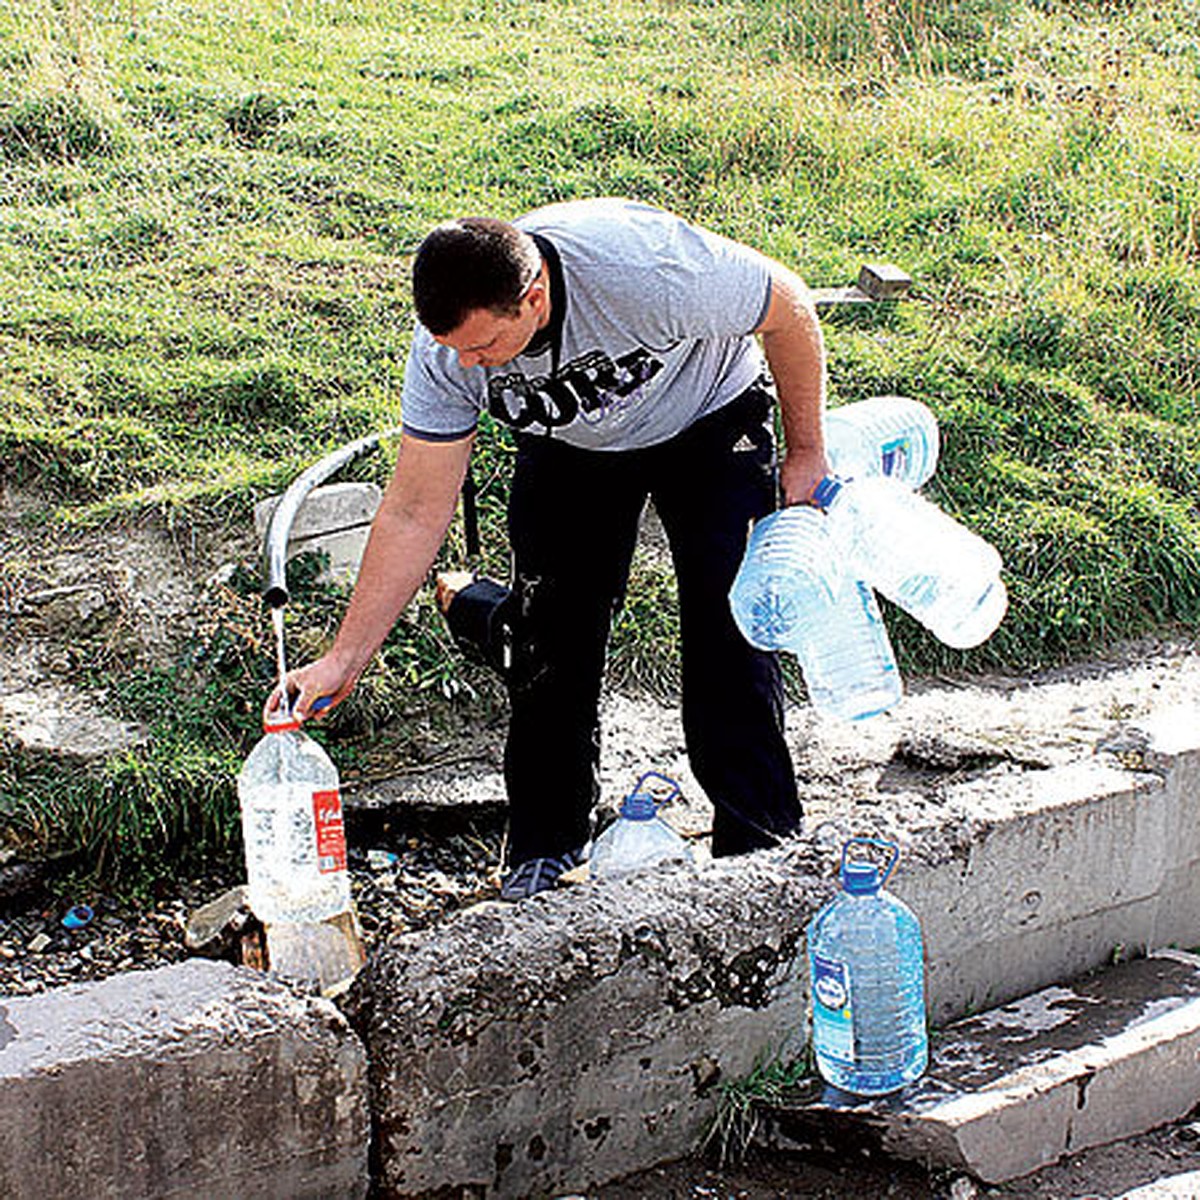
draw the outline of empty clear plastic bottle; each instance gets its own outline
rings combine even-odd
[[[813,499],[828,512],[829,531],[854,572],[932,631],[944,644],[965,649],[980,644],[997,628],[1007,609],[1007,592],[1000,577],[1001,561],[996,549],[896,479],[879,476],[841,481],[829,476],[819,484]]]
[[[813,1021],[812,1042],[819,1073],[829,1084],[855,1095],[887,1094],[915,1081],[927,1067],[928,1051],[924,994],[923,947],[919,923],[912,910],[882,887],[895,865],[899,849],[892,843],[856,838],[845,843],[841,867],[842,892],[816,915],[806,930]],[[875,864],[863,858],[850,859],[851,851],[864,846],[884,847],[891,855],[882,876]]]
[[[693,856],[685,840],[659,816],[659,810],[681,792],[675,780],[655,772],[647,772],[638,779],[631,793],[623,799],[618,817],[595,841],[589,859],[591,878],[613,878],[669,862],[693,862]],[[659,798],[650,793],[647,783],[654,779],[666,784],[671,790],[666,796]]]
[[[887,631],[870,588],[842,573],[838,549],[828,534],[826,515],[809,506],[792,506],[763,518],[754,528],[729,597],[735,622],[747,640],[760,649],[789,651],[797,655],[813,707],[824,715],[846,720],[864,719],[890,709],[901,697],[902,685]]]
[[[348,910],[351,903],[343,819],[337,770],[321,747],[301,731],[297,721],[286,719],[264,726],[264,734],[245,761],[237,780],[244,838],[250,908],[262,922],[316,923]]]
[[[868,398],[826,412],[824,427],[826,453],[835,472],[838,476],[860,478],[867,475],[887,475],[916,488],[925,483],[935,473],[939,450],[939,429],[933,413],[923,403],[906,397],[889,395]]]
[[[792,646],[814,610],[823,611],[834,599],[844,583],[834,544],[829,539],[824,516],[809,505],[794,505],[766,515],[755,524],[729,595],[732,612],[738,628],[752,645],[768,651]]]
[[[902,698],[903,686],[888,633],[871,587],[860,580],[846,579],[837,597],[823,608],[813,608],[790,647],[797,656],[812,706],[820,714],[843,720],[863,720],[887,711]]]

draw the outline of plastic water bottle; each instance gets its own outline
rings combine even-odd
[[[850,721],[867,719],[889,710],[901,699],[903,692],[901,677],[883,618],[871,588],[861,580],[846,579],[837,597],[824,608],[814,608],[790,647],[798,658],[810,700],[815,710],[823,715]]]
[[[855,837],[844,845],[841,867],[842,892],[819,912],[808,926],[807,941],[813,1018],[812,1037],[818,1071],[829,1084],[856,1095],[881,1095],[900,1089],[919,1078],[928,1063],[928,1048],[924,996],[923,947],[918,919],[905,904],[882,888],[899,857],[896,844]],[[863,858],[851,859],[851,849],[862,846],[883,847],[891,853],[882,877],[877,865]]]
[[[734,619],[744,637],[762,650],[787,650],[797,656],[813,708],[824,715],[846,720],[864,719],[887,710],[901,698],[902,684],[887,631],[870,588],[843,575],[836,545],[829,536],[825,514],[809,506],[793,506],[766,516],[755,526],[729,596]]]
[[[842,481],[831,476],[823,480],[814,493],[815,502],[828,511],[829,532],[846,557],[852,571],[932,631],[943,642],[958,649],[981,644],[997,628],[1007,609],[1007,592],[1000,577],[1001,561],[996,549],[896,479],[882,476]]]
[[[237,780],[245,847],[249,907],[263,923],[320,923],[352,908],[346,861],[346,844],[337,770],[321,747],[301,731],[298,721],[287,719],[264,726],[264,734],[245,761]]]
[[[753,526],[742,562],[730,591],[731,610],[740,631],[751,644],[766,651],[791,647],[815,610],[823,610],[834,600],[843,583],[841,568],[822,513],[807,505],[794,505],[766,515]]]
[[[692,854],[684,839],[662,819],[658,811],[680,793],[679,785],[673,780],[656,772],[647,772],[638,779],[631,793],[623,799],[617,819],[595,841],[589,858],[591,878],[613,878],[669,862],[694,862]],[[651,794],[646,783],[654,778],[668,785],[671,790],[665,797],[659,798]]]
[[[887,475],[917,489],[935,473],[939,450],[939,432],[936,418],[926,405],[906,397],[889,395],[869,398],[830,410],[825,416],[824,433],[826,452],[838,476],[860,478],[867,475]]]

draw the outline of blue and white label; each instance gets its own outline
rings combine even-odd
[[[884,442],[881,447],[881,461],[882,473],[887,476],[906,476],[908,465],[911,454],[910,438],[906,436],[901,436]]]
[[[850,980],[848,964],[813,953],[811,960],[813,1003],[814,1041],[821,1053],[853,1064],[855,1056],[853,1018]]]

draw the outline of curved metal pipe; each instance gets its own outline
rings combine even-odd
[[[292,524],[299,508],[311,490],[349,462],[376,448],[382,439],[400,433],[397,427],[360,438],[332,452],[306,469],[290,484],[273,512],[265,540],[265,564],[266,584],[262,597],[271,608],[282,608],[289,600],[286,582],[286,550]]]

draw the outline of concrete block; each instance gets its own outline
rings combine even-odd
[[[328,556],[329,561],[322,578],[336,583],[351,584],[356,577],[374,516],[381,500],[381,491],[376,484],[362,482],[343,482],[314,487],[297,510],[289,535],[287,550],[287,560],[305,552],[319,552]],[[258,538],[265,538],[272,514],[281,497],[275,496],[262,501],[255,507],[255,524]]]
[[[297,509],[289,535],[294,540],[370,524],[380,503],[381,491],[377,485],[367,482],[340,482],[314,487]],[[256,532],[260,540],[264,538],[272,515],[282,496],[273,496],[263,500],[255,507],[254,516]]]
[[[795,1057],[806,1043],[807,982],[796,961],[805,916],[830,893],[830,884],[803,873],[786,854],[775,852],[710,866],[700,877],[683,867],[544,894],[515,906],[488,902],[443,924],[436,937],[408,934],[375,952],[344,1003],[368,1048],[376,1112],[380,1194],[396,1198],[478,1188],[491,1197],[563,1194],[687,1152],[701,1140],[713,1112],[719,1082],[745,1076],[763,1056]]]
[[[927,997],[934,1024],[1034,991],[1049,980],[1069,978],[1109,961],[1115,951],[1152,945],[1160,894],[1171,860],[1174,801],[1157,775],[1131,772],[1099,760],[972,783],[948,790],[948,799],[959,812],[974,814],[957,831],[950,825],[915,838],[892,887],[921,917],[928,963]]]
[[[844,1139],[932,1166],[964,1170],[990,1184],[1025,1176],[1064,1155],[1149,1130],[1187,1114],[1200,1098],[1200,962],[1150,958],[1112,968],[1067,987],[1055,986],[1005,1006],[954,1024],[935,1038],[929,1072],[923,1080],[893,1097],[865,1101],[828,1088],[811,1101],[769,1109],[767,1143],[776,1147]]]
[[[495,1197],[576,1191],[693,1151],[715,1112],[718,1082],[746,1076],[760,1060],[793,1056],[807,1039],[807,977],[801,962],[804,927],[833,891],[840,841],[820,829],[779,851],[710,864],[697,875],[672,870],[557,892],[515,906],[483,905],[431,930],[406,935],[377,950],[344,1003],[370,1054],[381,1194],[396,1197],[473,1187]],[[946,790],[938,825],[916,830],[881,804],[853,832],[897,837],[903,845],[900,866],[890,885],[919,914],[925,934],[929,1012],[937,1024],[1019,997],[1147,947],[1168,912],[1179,929],[1200,927],[1200,889],[1182,886],[1190,851],[1179,832],[1196,821],[1198,796],[1176,777],[1189,752],[1180,743],[1157,759],[1126,762],[1107,756],[1049,769],[1008,770]],[[1069,1109],[1073,1093],[1064,1086],[1052,1099]]]
[[[0,1195],[15,1200],[71,1197],[75,1200],[210,1199],[223,1196],[260,1200],[365,1196],[369,1131],[365,1053],[336,1008],[328,1001],[297,995],[258,973],[211,961],[191,960],[183,964],[0,1002]]]

